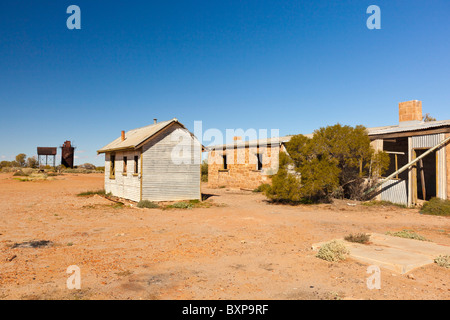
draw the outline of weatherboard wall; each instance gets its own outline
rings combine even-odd
[[[105,189],[106,193],[110,193],[115,196],[137,202],[140,201],[140,168],[141,164],[140,162],[140,151],[129,151],[125,152],[115,152],[115,175],[113,179],[111,176],[111,153],[105,154]],[[134,157],[138,155],[138,174],[134,174]],[[124,174],[124,157],[127,157],[127,172]]]
[[[194,139],[190,132],[179,125],[173,125],[157,135],[147,143],[143,145],[142,166],[142,200],[159,201],[175,201],[182,200],[201,199],[200,184],[201,174],[200,170],[201,156],[201,146],[198,140]]]

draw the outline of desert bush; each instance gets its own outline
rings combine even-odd
[[[78,166],[78,168],[83,169],[90,170],[94,170],[94,171],[96,170],[96,166],[90,163],[85,163],[83,164]]]
[[[347,241],[357,243],[365,244],[369,243],[370,237],[370,235],[363,233],[359,233],[354,235],[352,234],[349,235],[344,238]]]
[[[285,144],[289,157],[284,152],[280,153],[279,170],[272,178],[272,187],[266,191],[266,195],[273,200],[301,201],[306,199],[312,202],[318,202],[329,200],[334,197],[343,197],[353,199],[361,199],[365,191],[370,187],[365,178],[373,179],[382,174],[389,167],[389,156],[383,152],[375,153],[370,144],[370,139],[365,128],[361,126],[351,127],[338,124],[316,130],[312,138],[308,138],[302,135],[293,136],[290,141]]]
[[[450,255],[441,255],[434,259],[434,262],[439,266],[447,268],[450,268]]]
[[[24,172],[23,170],[19,170],[17,171],[12,175],[15,176],[29,176],[29,174]]]
[[[97,195],[105,196],[107,195],[105,190],[104,189],[100,189],[102,190],[90,191],[82,192],[78,194],[77,195],[77,196],[82,197],[87,197]]]
[[[167,208],[187,209],[191,209],[195,206],[193,205],[195,204],[183,201],[179,201],[181,202],[177,202],[171,205],[168,205]]]
[[[94,169],[75,168],[71,169],[72,168],[67,168],[65,169],[61,168],[60,171],[64,173],[72,173],[83,174],[98,173],[98,171]]]
[[[19,167],[13,166],[15,167],[11,166],[6,166],[8,167],[4,167],[0,170],[4,173],[9,173],[16,172],[20,170],[24,171],[22,170],[24,169]]]
[[[424,237],[418,234],[412,230],[406,230],[406,229],[401,231],[395,232],[386,232],[386,235],[394,236],[404,238],[417,240],[424,241],[429,241]]]
[[[425,203],[422,207],[420,211],[420,213],[429,215],[450,216],[450,200],[445,200],[437,198],[432,198],[431,200]]]
[[[157,203],[147,200],[141,200],[137,205],[138,208],[159,208],[159,205]]]
[[[266,192],[265,191],[271,188],[271,185],[266,183],[262,183],[264,184],[261,184],[256,188],[252,191],[256,193],[262,192]]]
[[[201,165],[201,181],[206,182],[208,181],[208,164],[207,160],[204,160]]]
[[[324,260],[331,262],[337,262],[343,260],[345,260],[347,256],[349,253],[349,251],[342,242],[340,242],[335,240],[330,242],[329,242],[321,246],[316,256],[317,257]]]
[[[62,174],[59,174],[54,172],[51,172],[47,173],[48,178],[49,177],[53,177],[61,175]]]

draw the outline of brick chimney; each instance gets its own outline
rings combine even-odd
[[[121,141],[124,141],[125,139],[125,131],[121,131]]]
[[[415,121],[422,121],[423,117],[422,114],[422,102],[417,100],[410,100],[412,101],[403,102],[399,103],[399,121],[400,123],[404,122]]]

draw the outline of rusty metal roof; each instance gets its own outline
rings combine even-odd
[[[55,147],[37,147],[37,154],[40,155],[56,155],[57,153],[57,148]]]

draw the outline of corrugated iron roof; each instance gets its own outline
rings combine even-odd
[[[386,126],[379,127],[367,128],[369,136],[376,135],[391,133],[405,132],[412,131],[417,131],[448,126],[450,126],[450,120],[443,120],[441,121],[434,121],[426,122],[420,121],[407,123],[403,123],[398,125]],[[235,146],[242,147],[262,145],[269,145],[273,140],[278,138],[270,138],[266,139],[262,139],[247,141],[239,141],[234,143],[212,146],[207,147],[210,149],[218,149],[216,150],[234,148]],[[279,137],[278,143],[284,143],[289,141],[293,135],[288,135],[290,136]],[[313,134],[305,134],[306,137],[311,138],[313,137]]]
[[[405,125],[403,124],[388,126],[380,127],[368,128],[368,135],[378,135],[382,134],[395,133],[413,131],[417,131],[448,126],[450,126],[450,120],[441,120],[443,121],[438,121],[422,122],[424,121],[416,122],[412,122]]]
[[[127,149],[134,149],[138,147],[142,143],[171,124],[176,123],[180,124],[184,129],[185,127],[175,118],[167,121],[163,121],[147,126],[131,130],[125,133],[125,140],[122,141],[121,136],[97,151],[97,153],[104,153],[108,151],[120,150]]]

